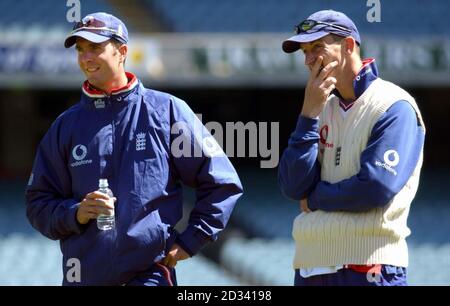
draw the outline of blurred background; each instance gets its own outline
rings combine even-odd
[[[169,92],[185,100],[197,114],[202,114],[203,123],[215,121],[225,126],[225,122],[266,122],[278,141],[265,140],[281,155],[294,128],[300,110],[308,75],[301,54],[284,54],[281,49],[282,41],[293,34],[294,26],[314,12],[328,8],[342,11],[354,20],[361,34],[363,56],[376,58],[381,77],[401,85],[415,97],[427,126],[424,162],[419,191],[412,205],[408,224],[413,232],[408,239],[410,251],[409,281],[411,285],[450,285],[450,173],[448,140],[450,107],[450,3],[446,0],[395,0],[391,1],[341,0],[332,1],[268,0],[40,0],[1,0],[0,5],[0,285],[60,285],[62,279],[61,258],[58,242],[47,239],[31,228],[25,216],[24,190],[38,143],[58,115],[72,105],[78,102],[83,76],[78,68],[75,49],[66,50],[63,46],[64,37],[72,28],[70,21],[93,12],[102,11],[114,14],[126,22],[130,35],[130,49],[126,69],[135,73],[147,87]],[[209,246],[198,256],[178,264],[178,280],[180,285],[293,285],[292,261],[294,248],[290,233],[292,222],[299,212],[299,204],[283,197],[277,186],[277,168],[261,168],[261,162],[269,158],[260,151],[256,157],[231,157],[241,177],[246,192],[237,205],[229,225],[217,242]],[[192,191],[186,190],[186,216],[193,201]],[[381,4],[378,17],[373,9],[376,4]],[[279,123],[279,131],[272,125],[273,121]]]

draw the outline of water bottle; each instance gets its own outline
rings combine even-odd
[[[113,210],[111,215],[104,215],[102,214],[97,217],[97,225],[98,229],[103,230],[103,231],[113,229],[115,226],[115,221],[114,210]],[[109,196],[111,202],[114,206],[113,199],[113,195],[112,191],[108,187],[108,180],[106,179],[99,179],[99,187],[98,191],[105,194]]]

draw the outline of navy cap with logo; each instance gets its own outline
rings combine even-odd
[[[332,10],[322,10],[311,15],[305,20],[295,27],[295,33],[297,34],[284,41],[282,45],[283,51],[287,53],[291,53],[300,49],[300,43],[310,42],[321,38],[329,34],[333,34],[346,37],[350,36],[354,38],[356,42],[360,45],[361,41],[359,33],[355,25],[351,19],[344,14],[344,13]]]
[[[69,34],[64,43],[65,48],[69,48],[76,43],[76,38],[80,37],[95,43],[101,43],[110,39],[114,39],[124,44],[128,43],[128,32],[124,23],[119,19],[113,15],[102,12],[90,14],[74,25],[73,29]]]

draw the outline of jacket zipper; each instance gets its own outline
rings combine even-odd
[[[115,126],[114,105],[112,101],[110,94],[107,99],[111,112],[111,139],[112,147],[111,158],[112,166],[111,177],[113,192],[116,196],[117,190],[117,182],[115,176],[116,159],[115,158]],[[115,258],[115,252],[117,248],[116,244],[117,240],[117,210],[115,206],[115,209],[115,225],[111,232],[111,239],[112,239],[110,247],[110,265],[111,269],[112,279],[116,280],[116,274],[114,262]],[[116,201],[115,205],[116,207],[117,203]]]

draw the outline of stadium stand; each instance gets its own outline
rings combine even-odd
[[[221,262],[226,268],[243,279],[254,285],[279,286],[288,286],[293,285],[294,273],[292,267],[292,260],[294,252],[294,244],[292,240],[286,239],[258,239],[244,240],[240,238],[234,238],[227,241],[224,246],[221,256]],[[450,280],[447,271],[450,271],[450,263],[448,259],[448,255],[450,251],[450,242],[445,244],[435,243],[428,243],[424,244],[412,243],[409,244],[410,261],[408,269],[408,284],[413,286],[426,285],[448,285]]]
[[[59,247],[59,243],[45,238],[36,234],[30,235],[18,233],[14,233],[0,238],[0,286],[36,286],[60,286],[62,279],[62,257]],[[237,286],[246,284],[238,279],[203,256],[199,255],[185,262],[180,262],[177,266],[177,281],[180,286],[212,285],[229,286]],[[201,274],[201,278],[197,277]]]
[[[144,0],[150,10],[155,10],[161,14],[163,19],[167,20],[172,26],[174,32],[288,32],[292,30],[292,26],[296,24],[313,12],[319,10],[329,8],[345,12],[358,26],[361,33],[381,35],[428,35],[432,32],[436,35],[446,35],[450,20],[446,17],[450,14],[450,8],[445,0],[436,0],[430,1],[425,5],[422,1],[414,0],[382,1],[382,23],[369,23],[366,19],[366,14],[369,9],[366,5],[366,1],[335,1],[325,0],[309,1],[287,0],[281,2],[277,0],[232,0],[220,1],[198,0]]]
[[[60,1],[44,0],[40,1],[38,6],[36,1],[28,0],[2,0],[0,3],[0,29],[18,28],[25,30],[35,27],[38,30],[42,30],[55,29],[67,32],[67,24],[66,15],[69,8],[66,5],[66,1]],[[120,12],[115,11],[114,8],[110,6],[108,2],[103,0],[91,0],[87,1],[82,1],[81,8],[81,15],[83,16],[91,12],[104,11],[121,16]]]
[[[437,0],[429,1],[425,6],[422,1],[412,0],[382,1],[381,23],[369,23],[366,19],[368,8],[365,1],[360,1],[356,4],[349,1],[336,1],[326,0],[308,1],[286,0],[281,3],[277,0],[232,0],[220,1],[198,0],[135,0],[127,6],[118,5],[116,0],[94,0],[81,2],[81,15],[96,11],[106,11],[128,20],[128,24],[133,24],[133,14],[137,14],[135,7],[132,11],[128,6],[137,6],[144,14],[139,15],[160,19],[167,29],[176,32],[291,32],[293,26],[313,12],[325,8],[330,8],[343,11],[353,19],[363,34],[382,35],[428,35],[432,33],[436,35],[446,35],[450,22],[449,18],[450,8],[445,0]],[[53,0],[41,0],[37,6],[33,0],[5,0],[0,2],[0,29],[13,28],[18,27],[22,29],[33,27],[42,28],[55,27],[66,31],[67,27],[66,15],[67,9],[65,1],[59,1],[57,6]],[[155,24],[150,28],[156,31],[164,31],[164,27]],[[139,30],[143,28],[136,26]]]

